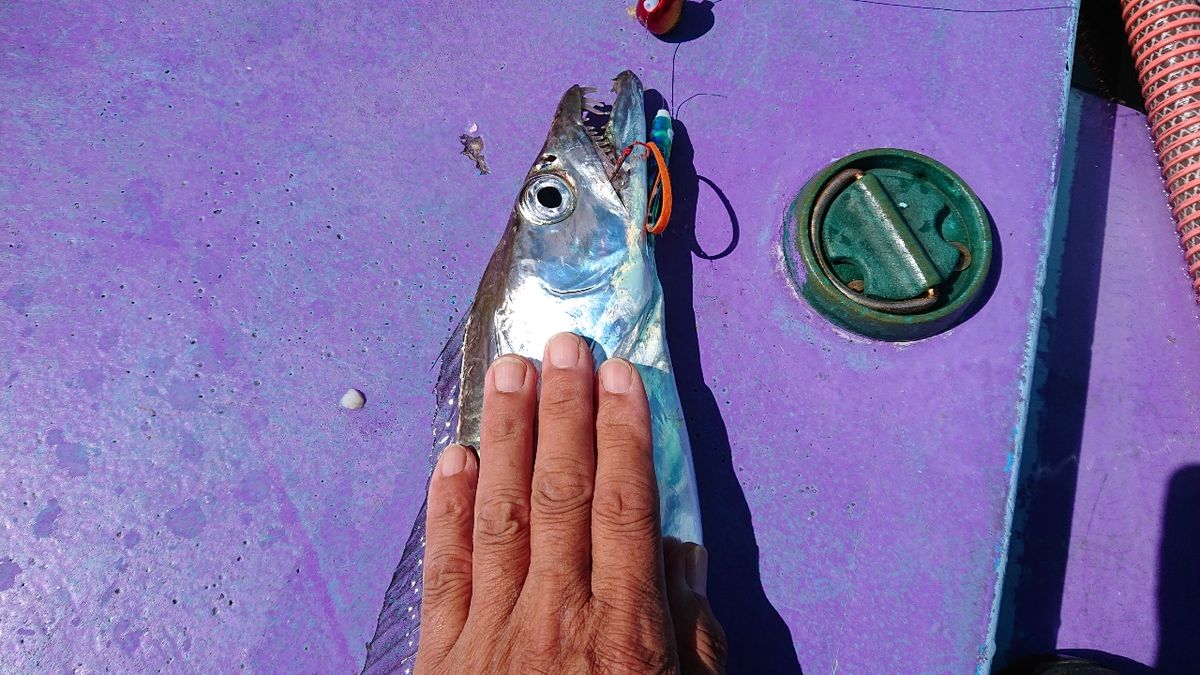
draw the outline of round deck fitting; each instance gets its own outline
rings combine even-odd
[[[853,154],[826,167],[806,184],[789,209],[783,237],[784,256],[789,273],[810,303],[832,322],[869,337],[893,341],[922,339],[954,326],[980,294],[989,272],[992,249],[991,224],[982,203],[961,178],[937,161],[918,153],[897,149],[873,149]]]

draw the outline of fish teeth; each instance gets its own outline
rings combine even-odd
[[[611,126],[611,106],[607,103],[588,96],[598,91],[593,87],[581,87],[582,96],[581,101],[581,114],[585,119],[584,130],[600,152],[603,159],[610,164],[616,164],[616,153],[608,136]]]
[[[592,97],[590,94],[594,94],[597,90],[593,87],[581,87],[581,110],[602,116],[606,113],[601,108],[608,107],[607,103]]]

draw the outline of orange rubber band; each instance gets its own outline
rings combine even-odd
[[[654,157],[657,167],[656,178],[648,199],[648,204],[653,202],[654,197],[661,188],[663,199],[662,208],[658,218],[654,225],[645,224],[645,228],[648,233],[657,235],[665,231],[672,212],[672,190],[666,161],[657,145],[652,142],[635,141],[623,150],[610,177],[610,181],[614,178],[633,148],[639,145],[646,148],[649,154]]]
[[[662,197],[662,208],[657,220],[653,226],[647,224],[646,231],[651,234],[660,235],[666,228],[672,213],[672,189],[666,161],[657,145],[652,142],[635,141],[633,145],[640,145],[646,148],[653,156],[658,167],[654,185],[651,191],[652,197],[661,187]]]

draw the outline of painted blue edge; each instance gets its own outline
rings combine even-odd
[[[1069,200],[1059,199],[1063,195],[1069,195],[1073,172],[1065,177],[1065,190],[1063,168],[1073,165],[1079,125],[1079,97],[1072,97],[1071,86],[1079,5],[1079,0],[1073,0],[1074,9],[1068,26],[1069,36],[1066,53],[1067,63],[1059,114],[1059,149],[1052,172],[1054,187],[1050,195],[1053,208],[1046,213],[1040,260],[1036,274],[1033,298],[1033,311],[1029,317],[1030,329],[1025,347],[1021,378],[1021,391],[1017,422],[1013,431],[1013,443],[1005,469],[1009,475],[1009,487],[1005,510],[1005,525],[996,560],[995,586],[990,616],[987,642],[977,664],[976,675],[984,675],[990,672],[996,651],[996,634],[999,623],[1011,538],[1023,446],[1031,396],[1033,375],[1039,341],[1048,263],[1055,226],[1067,222],[1062,212],[1069,207]],[[1072,108],[1076,113],[1072,116],[1067,114]]]

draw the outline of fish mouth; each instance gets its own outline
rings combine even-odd
[[[644,113],[642,109],[643,90],[640,80],[630,71],[624,71],[614,78],[611,93],[615,95],[610,103],[606,102],[596,88],[576,85],[567,90],[560,102],[556,118],[556,125],[563,127],[573,127],[583,131],[611,181],[616,182],[615,174],[623,150],[636,140],[642,140],[645,132]]]
[[[581,108],[580,124],[591,141],[597,153],[606,166],[606,173],[611,174],[617,163],[619,150],[615,147],[611,132],[612,111],[614,107],[595,96],[596,90],[590,87],[581,88],[580,104]]]

